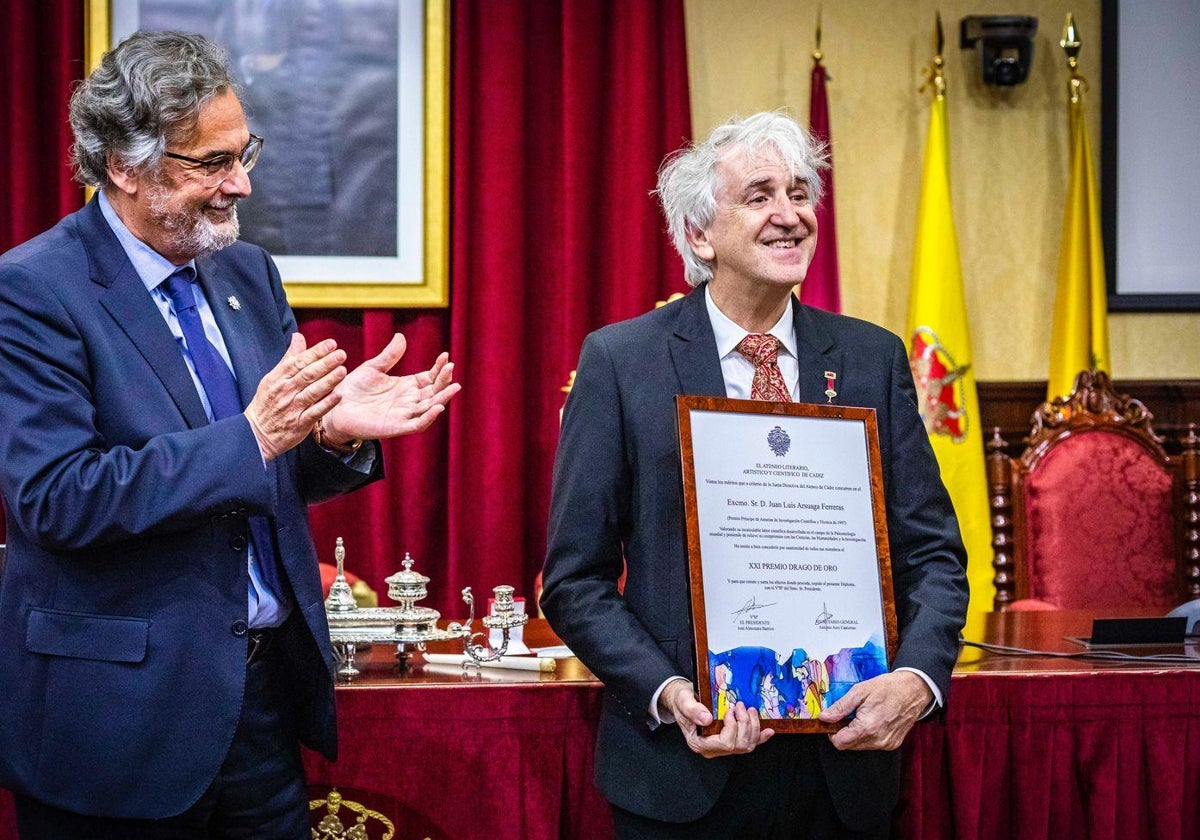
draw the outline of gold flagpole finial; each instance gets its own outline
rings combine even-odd
[[[936,98],[944,98],[946,90],[946,85],[944,77],[944,60],[942,55],[944,47],[944,37],[940,11],[936,12],[934,34],[933,32],[934,53],[931,66],[922,69],[925,76],[925,82],[919,87],[920,92],[932,87]]]
[[[1078,71],[1078,58],[1082,45],[1078,35],[1072,13],[1067,12],[1060,46],[1064,51],[1067,57],[1068,68],[1071,74],[1068,83],[1068,89],[1071,103],[1078,102],[1087,87],[1086,79]]]
[[[819,4],[818,9],[817,21],[815,35],[815,47],[812,53],[812,57],[815,64],[820,64],[822,60],[823,56],[821,49],[821,7]]]

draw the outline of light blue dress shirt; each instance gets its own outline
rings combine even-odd
[[[180,266],[176,266],[133,235],[121,220],[101,189],[97,195],[101,212],[116,236],[178,343],[209,420],[213,420],[212,408],[196,370],[171,301],[161,284]],[[248,599],[249,603],[248,622],[251,627],[272,627],[282,624],[291,608],[285,593],[275,593],[266,584],[259,569],[252,540],[247,551],[249,576]],[[197,297],[197,310],[207,338],[232,372],[234,367],[210,306],[203,293]],[[186,263],[196,269],[193,260]]]

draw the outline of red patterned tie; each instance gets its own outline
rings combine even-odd
[[[769,334],[748,334],[738,345],[737,350],[751,362],[755,368],[751,391],[751,399],[756,400],[783,402],[791,402],[791,396],[785,383],[777,361],[781,341]]]

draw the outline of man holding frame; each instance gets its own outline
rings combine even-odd
[[[659,174],[658,193],[693,293],[640,318],[603,328],[586,338],[564,417],[555,470],[542,606],[556,631],[607,687],[595,761],[597,784],[612,804],[619,837],[886,837],[898,790],[899,758],[895,751],[917,718],[944,705],[967,602],[964,551],[953,510],[917,409],[915,392],[902,341],[877,326],[801,306],[791,292],[803,280],[815,248],[822,152],[798,124],[779,113],[765,113],[718,127],[704,142],[670,157]],[[675,399],[678,394],[837,403],[876,410],[900,641],[890,672],[859,684],[820,716],[825,722],[851,721],[834,735],[774,735],[742,701],[730,705],[718,734],[701,735],[713,716],[694,694],[696,670],[689,602],[688,563]],[[617,583],[624,568],[628,575],[623,593]]]

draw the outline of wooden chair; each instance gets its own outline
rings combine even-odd
[[[1169,457],[1151,426],[1152,415],[1141,402],[1113,390],[1107,373],[1093,370],[1078,373],[1071,395],[1045,403],[1034,414],[1026,448],[1019,458],[1009,458],[998,428],[987,446],[996,609],[1080,609],[1141,607],[1163,611],[1200,595],[1200,443],[1194,423],[1183,437],[1181,455]]]

